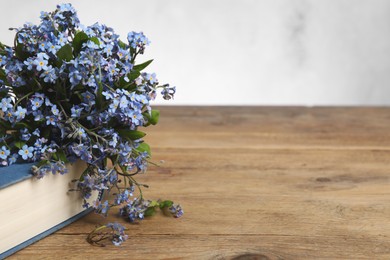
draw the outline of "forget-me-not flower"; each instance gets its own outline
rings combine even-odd
[[[4,146],[3,145],[0,149],[0,158],[6,160],[10,153],[10,150],[9,150]]]
[[[33,147],[29,147],[28,145],[24,145],[21,150],[19,150],[18,154],[22,156],[23,160],[28,160],[26,159],[31,158],[33,157],[33,153],[34,149]]]

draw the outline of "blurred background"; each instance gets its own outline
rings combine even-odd
[[[64,0],[73,4],[83,25],[90,25],[98,21],[111,27],[125,40],[128,31],[143,31],[152,42],[139,62],[154,58],[148,72],[156,72],[160,82],[177,86],[177,94],[174,101],[157,100],[155,104],[176,105],[383,105],[390,105],[390,1],[386,0],[169,0],[145,0],[141,1],[125,0],[86,0],[80,1]],[[39,1],[25,0],[2,1],[0,20],[0,41],[9,45],[13,42],[14,32],[9,31],[8,27],[20,27],[26,22],[38,23],[40,11],[52,11],[59,2],[52,0]]]

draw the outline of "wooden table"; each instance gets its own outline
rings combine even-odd
[[[390,259],[390,108],[314,108],[292,107],[161,107],[161,120],[158,126],[148,129],[147,141],[151,144],[155,161],[165,160],[164,166],[159,168],[151,166],[147,174],[137,179],[141,182],[147,183],[152,187],[144,192],[149,199],[168,198],[181,203],[186,213],[180,220],[157,215],[136,225],[127,224],[130,239],[120,247],[109,245],[103,248],[93,247],[85,242],[86,235],[99,223],[110,221],[121,221],[114,212],[106,219],[92,214],[15,254],[11,259],[192,259]]]

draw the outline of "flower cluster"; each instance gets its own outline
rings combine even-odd
[[[108,223],[95,229],[95,230],[88,235],[87,240],[90,243],[94,245],[101,246],[105,246],[102,241],[106,240],[110,240],[113,244],[117,246],[121,245],[124,241],[128,239],[128,235],[125,234],[125,229],[121,224],[114,222],[116,223]],[[106,229],[110,229],[107,233],[102,231]]]
[[[27,24],[17,29],[13,48],[0,43],[0,164],[6,166],[19,162],[38,162],[31,170],[39,179],[50,173],[67,173],[66,163],[81,160],[88,165],[77,183],[77,189],[83,195],[85,207],[94,207],[96,212],[105,216],[111,207],[125,204],[120,210],[121,214],[131,221],[140,220],[156,207],[142,197],[141,184],[134,179],[134,175],[145,172],[151,155],[150,148],[142,139],[145,135],[139,128],[157,124],[159,116],[159,111],[152,109],[150,104],[160,90],[164,99],[172,99],[176,90],[168,84],[159,84],[155,73],[147,73],[143,71],[153,60],[136,65],[135,60],[137,56],[143,54],[150,41],[143,33],[131,32],[127,34],[127,41],[122,42],[112,28],[98,23],[88,26],[81,25],[76,11],[71,4],[57,5],[55,12],[41,12],[41,21],[39,25]],[[112,191],[117,190],[115,202],[96,201],[90,205],[87,201],[93,191]],[[177,217],[182,215],[182,209],[168,204],[161,208],[170,208],[173,215]],[[119,186],[122,177],[129,186]],[[136,187],[139,191],[139,197],[132,197]]]

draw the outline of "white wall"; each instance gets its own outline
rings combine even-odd
[[[82,0],[76,1],[68,0],[77,8],[82,23],[88,25],[98,21],[114,28],[125,39],[127,32],[132,30],[143,31],[151,39],[152,44],[146,52],[145,59],[154,58],[155,62],[151,68],[159,76],[160,82],[169,82],[177,86],[178,92],[174,102],[157,101],[166,104],[220,104],[255,105],[273,104],[324,105],[390,105],[390,1],[386,0],[145,0],[141,1],[125,0]],[[25,21],[37,22],[41,10],[52,11],[58,1],[7,0],[2,2],[2,11],[0,17],[0,41],[11,44],[13,36],[6,28],[21,26]]]

